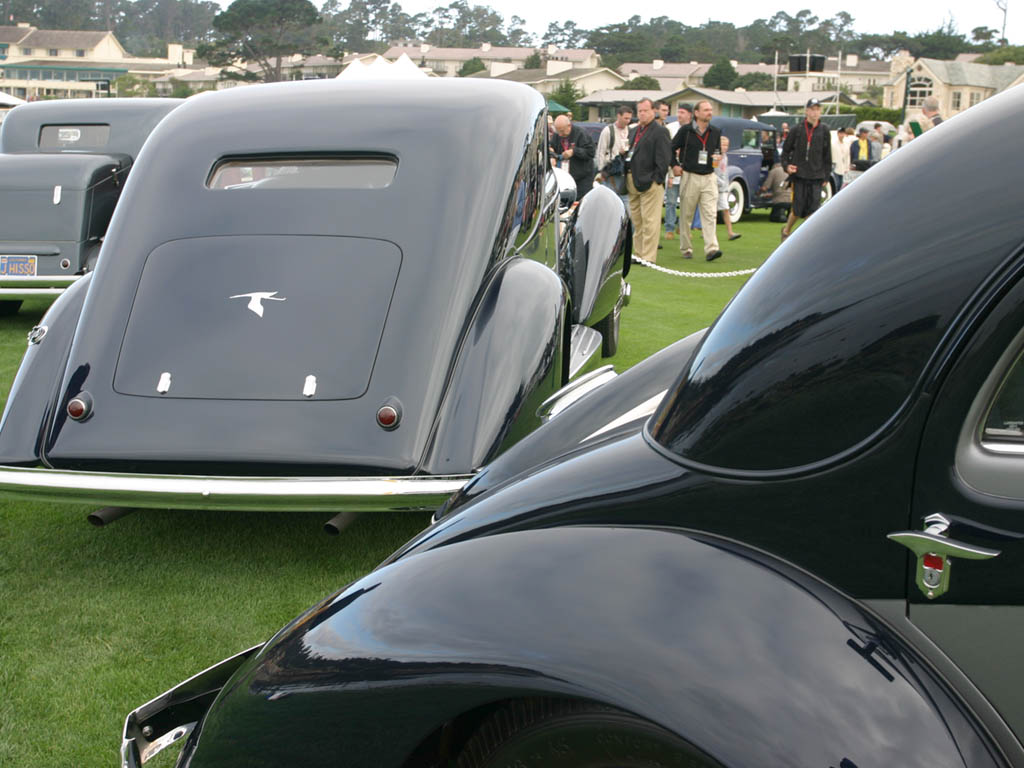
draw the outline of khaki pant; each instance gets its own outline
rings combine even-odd
[[[680,247],[682,252],[692,252],[691,235],[691,226],[695,211],[699,205],[705,256],[719,249],[716,230],[718,189],[715,173],[701,175],[684,171],[680,183]]]
[[[664,189],[663,185],[654,182],[645,192],[638,191],[633,183],[632,174],[627,174],[627,189],[629,197],[629,211],[633,227],[633,240],[634,252],[641,258],[652,263],[656,263],[659,240]]]

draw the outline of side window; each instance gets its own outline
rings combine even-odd
[[[751,148],[756,149],[759,145],[759,131],[756,129],[744,129],[742,133],[742,146],[746,148]]]
[[[1019,356],[1004,379],[992,403],[985,420],[982,435],[983,444],[987,447],[998,449],[1000,444],[1005,443],[1024,445],[1024,356]]]

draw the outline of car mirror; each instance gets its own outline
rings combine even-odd
[[[570,207],[577,200],[577,190],[575,181],[569,173],[563,169],[554,167],[553,171],[557,183],[559,194],[559,207],[564,210]]]

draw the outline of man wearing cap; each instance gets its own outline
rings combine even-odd
[[[791,233],[797,218],[807,218],[817,210],[820,204],[822,186],[827,183],[832,164],[830,134],[825,125],[820,122],[821,106],[817,99],[812,98],[806,104],[805,119],[791,130],[783,146],[781,163],[790,176],[793,193],[793,203],[786,223],[781,230],[781,237],[784,241]]]

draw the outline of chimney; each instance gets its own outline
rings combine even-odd
[[[553,56],[557,50],[557,46],[553,44],[549,44],[547,47],[547,56]]]
[[[419,46],[419,50],[421,54],[425,54],[430,51],[431,47],[430,43],[429,45],[424,43]]]
[[[31,26],[30,23],[26,22],[17,22],[16,26],[19,28],[28,28]]]
[[[486,52],[490,51],[492,46],[489,42],[484,42],[481,46],[481,50],[482,52]]]
[[[662,69],[664,65],[664,61],[660,59],[654,59],[652,62],[652,69],[656,71]]]
[[[738,65],[738,61],[736,60],[729,60],[730,65],[735,69]]]
[[[849,53],[846,56],[845,66],[851,68],[855,68],[858,64],[859,59],[857,54]]]
[[[545,71],[548,76],[552,76],[572,69],[572,63],[567,61],[554,60],[550,59],[546,61]]]

